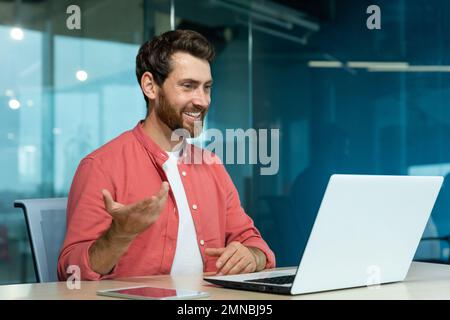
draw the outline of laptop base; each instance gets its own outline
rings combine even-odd
[[[249,282],[244,282],[224,281],[216,279],[203,279],[213,284],[219,285],[225,288],[236,289],[241,290],[261,292],[272,293],[282,294],[289,295],[291,294],[291,287],[270,285],[271,284],[260,284]]]

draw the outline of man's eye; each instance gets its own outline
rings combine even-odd
[[[183,84],[183,87],[188,89],[192,89],[193,88],[192,84],[188,84],[190,83],[186,84]]]

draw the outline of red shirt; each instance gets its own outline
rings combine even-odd
[[[132,130],[124,133],[87,156],[81,161],[74,177],[68,198],[67,215],[67,234],[58,260],[58,276],[61,281],[72,275],[65,272],[70,265],[79,265],[81,280],[95,280],[120,277],[169,274],[175,253],[178,228],[178,215],[173,193],[170,191],[166,204],[157,221],[135,238],[109,275],[103,276],[93,271],[89,265],[88,251],[90,247],[110,226],[112,219],[105,209],[101,190],[108,189],[111,193],[114,200],[125,205],[134,203],[154,195],[159,191],[162,181],[168,181],[161,165],[168,160],[168,155],[143,131],[141,122]],[[202,163],[193,160],[191,164],[179,162],[178,167],[192,215],[205,272],[216,271],[215,263],[218,257],[207,256],[203,250],[207,247],[224,247],[234,240],[246,245],[258,248],[264,252],[267,258],[266,268],[275,268],[275,256],[261,236],[250,217],[246,214],[241,206],[238,193],[221,161]],[[187,154],[206,151],[190,145]],[[219,158],[210,154],[215,159]]]

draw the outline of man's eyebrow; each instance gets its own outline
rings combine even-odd
[[[187,79],[182,79],[177,82],[179,83],[188,82],[196,84],[200,84],[201,83],[200,81],[189,78],[185,78]],[[205,84],[212,84],[213,82],[212,78],[211,80],[206,81]]]

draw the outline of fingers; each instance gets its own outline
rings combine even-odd
[[[141,209],[145,209],[146,208],[154,203],[155,203],[159,200],[158,199],[156,196],[152,196],[148,198],[147,198],[136,203],[136,206],[141,206]]]
[[[256,271],[256,264],[252,264],[251,261],[243,271],[242,273],[251,273]]]
[[[160,214],[167,200],[169,188],[169,185],[167,181],[163,181],[161,185],[159,192],[155,195],[150,198],[150,202],[146,204],[148,205],[150,210],[150,214],[154,220],[155,219],[160,215]]]
[[[169,186],[168,182],[164,181],[161,186],[160,190],[157,195],[158,201],[160,206],[162,207],[165,203],[167,199],[168,196]]]
[[[156,197],[161,199],[162,198],[168,195],[169,185],[167,181],[163,181],[161,185],[161,187]]]
[[[223,247],[224,248],[205,248],[205,254],[210,255],[208,256],[212,256],[221,257],[219,256],[223,254],[222,253],[227,249]]]
[[[114,201],[110,193],[107,189],[103,189],[102,192],[106,210],[110,213],[119,214],[129,214],[135,212],[148,212],[149,209],[154,215],[159,214],[167,199],[168,194],[169,186],[168,182],[164,181],[161,185],[160,189],[156,195],[150,197],[132,204],[125,206],[121,204]]]
[[[216,264],[218,268],[218,274],[221,275],[242,273],[243,271],[248,272],[252,272],[256,270],[256,263],[255,258],[251,251],[242,244],[235,244],[232,249],[225,251],[219,259]],[[227,248],[231,246],[231,243]]]
[[[230,273],[229,272],[239,261],[242,257],[239,253],[236,253],[239,251],[235,251],[224,263],[219,262],[215,265],[218,266],[218,274],[222,275],[226,275]]]
[[[240,257],[236,256],[235,255],[235,254],[238,250],[240,244],[230,243],[225,249],[224,251],[219,258],[216,263],[216,267],[218,268],[218,272],[224,273],[222,271],[223,267],[227,266],[228,267],[224,270],[227,272],[237,261]]]
[[[105,205],[105,207],[108,212],[111,212],[113,209],[114,205],[114,201],[110,193],[107,189],[103,189],[102,192],[103,198]]]
[[[158,204],[163,205],[166,199],[168,194],[169,186],[168,182],[164,181],[161,185],[161,187],[157,194],[146,199],[139,201],[141,202],[136,203],[136,206],[140,206],[141,209],[144,209],[153,204]]]
[[[161,185],[161,187],[157,194],[147,199],[143,200],[143,205],[146,206],[154,205],[158,205],[159,207],[159,211],[165,203],[167,199],[168,195],[169,185],[167,181],[164,181]]]
[[[254,260],[249,258],[249,256],[242,256],[242,257],[231,269],[228,273],[230,275],[242,273],[249,273],[255,271],[256,267]]]

